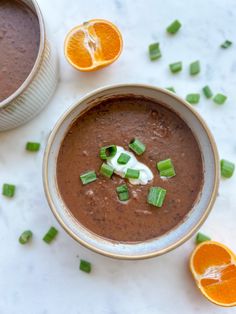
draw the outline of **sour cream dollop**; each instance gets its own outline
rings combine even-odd
[[[153,179],[153,174],[151,170],[144,164],[138,161],[133,153],[126,150],[123,147],[117,146],[117,151],[115,156],[107,160],[107,164],[113,167],[115,173],[121,177],[124,178],[127,170],[129,168],[137,170],[141,171],[138,179],[128,179],[131,184],[136,185],[146,185],[147,183]],[[125,153],[131,157],[127,163],[127,164],[123,165],[118,163],[117,161],[121,153]]]

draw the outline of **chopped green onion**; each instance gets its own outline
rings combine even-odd
[[[127,192],[121,192],[123,193],[119,193],[118,196],[119,200],[122,201],[127,201],[129,198],[129,193]]]
[[[54,239],[58,233],[58,230],[54,227],[52,226],[45,235],[44,234],[43,241],[44,241],[48,244],[50,244]]]
[[[199,73],[200,71],[200,63],[198,60],[193,62],[190,64],[190,75],[195,75]]]
[[[167,32],[171,34],[175,34],[180,28],[182,26],[180,22],[177,20],[176,20],[172,22],[166,29]]]
[[[7,197],[12,198],[14,196],[15,192],[15,185],[4,183],[6,184],[3,184],[2,190],[2,194]]]
[[[222,177],[228,178],[232,177],[233,174],[235,169],[235,164],[231,162],[224,159],[223,158],[220,162],[221,169],[221,173]]]
[[[179,62],[173,63],[169,65],[170,70],[172,73],[176,73],[182,70],[182,63],[181,61]]]
[[[127,164],[131,157],[127,154],[123,153],[121,153],[117,161],[119,165],[120,164]]]
[[[111,146],[106,146],[101,148],[100,151],[100,158],[104,160],[106,160],[115,156],[117,151],[117,149],[116,145],[109,145]]]
[[[40,143],[32,142],[27,142],[26,145],[26,150],[33,152],[35,152],[39,151],[40,147]]]
[[[153,61],[159,59],[161,57],[160,44],[158,43],[152,43],[154,44],[150,44],[149,47],[149,56],[151,61]]]
[[[166,190],[159,187],[151,187],[149,191],[148,198],[147,200],[149,204],[153,205],[157,207],[162,207],[166,194]]]
[[[91,265],[91,263],[87,261],[83,260],[80,260],[80,270],[86,272],[86,273],[90,273],[92,268]]]
[[[128,168],[125,175],[125,178],[136,179],[138,179],[140,174],[140,171],[135,169]]]
[[[220,47],[224,49],[226,49],[230,47],[233,43],[231,41],[227,40],[225,40],[225,42],[221,44],[221,46]]]
[[[19,243],[24,244],[28,243],[31,239],[33,235],[32,231],[28,230],[24,231],[20,236],[19,239]]]
[[[114,171],[113,167],[112,167],[109,165],[105,163],[103,163],[100,169],[100,173],[105,176],[109,178],[111,178],[112,175]]]
[[[207,98],[211,98],[213,95],[213,94],[209,86],[208,85],[204,87],[203,86],[203,90],[202,88],[204,94]]]
[[[125,184],[118,186],[116,189],[117,193],[119,193],[128,192],[128,188],[126,184]]]
[[[227,99],[227,96],[224,95],[220,93],[219,93],[213,97],[213,101],[217,104],[220,105],[224,104]]]
[[[191,104],[195,104],[199,103],[200,98],[200,94],[198,93],[190,93],[192,94],[188,94],[186,97],[186,101],[187,101]]]
[[[174,93],[176,93],[175,88],[171,86],[170,87],[166,87],[166,90],[168,90]]]
[[[145,144],[144,144],[139,140],[135,138],[131,140],[129,144],[129,148],[133,150],[137,155],[139,155],[143,154],[146,148]]]
[[[85,173],[81,175],[80,174],[80,178],[81,180],[83,185],[85,185],[90,183],[96,180],[97,178],[95,171],[89,171]]]
[[[198,234],[197,232],[196,239],[196,244],[199,244],[206,241],[210,241],[211,239],[211,238],[199,232]]]
[[[165,159],[167,160],[163,160],[157,163],[157,169],[159,170],[161,178],[162,177],[169,177],[169,178],[174,176],[176,175],[174,167],[172,162],[171,159]]]

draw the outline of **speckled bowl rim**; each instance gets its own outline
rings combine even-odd
[[[45,26],[42,14],[39,6],[36,0],[30,0],[32,4],[34,7],[35,12],[38,19],[40,34],[40,40],[37,57],[35,61],[34,65],[26,79],[18,89],[8,97],[2,101],[0,101],[0,109],[4,108],[11,104],[13,100],[17,98],[18,96],[22,94],[31,83],[38,72],[43,59],[43,56],[45,48],[46,43],[45,40]],[[27,5],[25,1],[19,0],[22,2]]]
[[[56,123],[48,139],[47,145],[45,149],[43,163],[43,182],[45,194],[52,212],[65,231],[75,240],[87,248],[95,252],[108,257],[125,260],[135,260],[151,258],[164,254],[176,248],[188,240],[200,227],[204,223],[211,211],[217,196],[219,185],[219,169],[216,165],[219,165],[219,157],[217,147],[214,139],[206,123],[198,112],[189,104],[180,97],[173,93],[165,89],[145,84],[116,84],[105,86],[89,93],[82,97],[63,114]],[[199,220],[190,231],[179,240],[165,248],[159,251],[132,256],[130,254],[129,256],[112,253],[106,251],[89,244],[73,233],[71,229],[66,225],[61,217],[58,213],[57,209],[53,202],[49,191],[48,170],[49,154],[54,140],[62,124],[69,114],[78,106],[89,98],[96,96],[95,95],[104,91],[116,88],[128,88],[126,87],[135,88],[143,88],[156,91],[170,96],[181,103],[188,108],[202,126],[208,137],[211,145],[214,157],[214,161],[216,166],[214,175],[215,180],[210,199],[203,214]],[[157,242],[158,238],[156,238]]]

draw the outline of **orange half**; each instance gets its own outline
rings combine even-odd
[[[216,304],[225,307],[236,306],[236,259],[234,253],[228,248],[222,244],[212,241],[206,241],[196,247],[190,258],[190,268],[198,287],[203,294],[207,299]]]
[[[70,64],[80,71],[93,71],[106,66],[114,62],[118,58],[121,53],[123,45],[122,37],[120,32],[116,26],[110,22],[105,20],[98,19],[94,19],[77,26],[70,31],[66,37],[65,41],[64,48],[65,55]]]

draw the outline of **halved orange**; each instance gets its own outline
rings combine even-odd
[[[123,45],[122,37],[120,32],[116,26],[110,22],[105,20],[99,19],[94,19],[77,26],[70,31],[66,37],[64,47],[65,56],[72,66],[81,71],[93,71],[106,66],[114,62],[118,58],[121,53]]]
[[[236,306],[236,258],[233,252],[228,248],[224,245],[214,241],[206,241],[196,247],[194,251],[191,256],[190,263],[190,268],[194,278],[200,290],[207,299],[216,304],[225,307]]]

